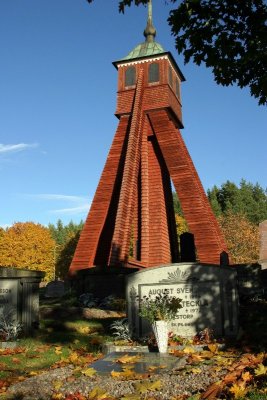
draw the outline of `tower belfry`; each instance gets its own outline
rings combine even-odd
[[[221,253],[227,249],[221,232],[180,132],[183,127],[180,85],[185,79],[171,53],[164,50],[160,44],[155,41],[156,32],[152,19],[152,1],[148,5],[148,14],[147,25],[144,32],[145,41],[137,46],[124,58],[113,63],[118,71],[118,90],[117,105],[115,114],[119,120],[117,129],[88,215],[70,268],[70,273],[96,266],[118,266],[142,268],[180,261],[172,196],[171,180],[175,188],[190,231],[194,236],[197,258],[201,262],[219,264]]]

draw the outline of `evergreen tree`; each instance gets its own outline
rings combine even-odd
[[[207,192],[210,203],[216,216],[230,212],[234,214],[243,214],[251,222],[257,225],[264,220],[267,219],[267,193],[258,183],[254,185],[242,179],[239,188],[235,183],[228,181],[219,188],[215,186]]]

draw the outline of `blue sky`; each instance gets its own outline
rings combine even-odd
[[[118,13],[117,0],[96,0],[91,6],[84,0],[1,0],[0,5],[0,57],[1,61],[0,88],[0,173],[1,185],[0,208],[0,226],[7,226],[19,221],[33,221],[46,225],[50,222],[55,223],[60,217],[65,224],[71,220],[78,222],[86,217],[117,126],[117,120],[114,115],[116,103],[117,72],[111,63],[127,55],[143,38],[142,34],[146,24],[146,7],[132,7],[123,15]],[[163,0],[155,0],[153,6],[153,18],[157,33],[157,40],[167,51],[171,51],[186,78],[182,88],[183,120],[185,127],[182,133],[205,190],[229,180],[238,184],[242,178],[253,183],[258,182],[263,188],[267,187],[266,151],[267,147],[267,118],[266,107],[259,106],[247,89],[242,90],[236,87],[225,88],[216,85],[209,70],[189,64],[184,66],[182,57],[176,53],[173,38],[166,20],[170,9]]]

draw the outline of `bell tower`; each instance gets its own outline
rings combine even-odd
[[[118,266],[143,268],[176,262],[180,262],[172,196],[171,179],[179,198],[185,219],[194,238],[198,261],[205,263],[219,264],[221,253],[227,249],[221,232],[180,132],[182,127],[181,84],[185,79],[171,53],[164,50],[160,44],[155,41],[156,32],[152,19],[152,1],[148,5],[148,14],[147,25],[144,32],[145,41],[137,46],[124,58],[113,63],[118,71],[118,89],[116,115],[119,122],[85,225],[80,237],[70,269],[71,274],[78,270],[91,268],[95,266]]]

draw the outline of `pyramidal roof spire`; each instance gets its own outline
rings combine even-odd
[[[148,5],[148,14],[147,25],[144,31],[144,36],[146,37],[146,41],[149,42],[153,42],[156,35],[156,30],[153,24],[152,15],[152,0],[149,0]]]
[[[127,56],[122,59],[126,60],[134,59],[138,58],[150,56],[163,53],[165,52],[162,46],[154,40],[156,35],[156,30],[153,24],[152,17],[152,0],[149,0],[147,4],[148,4],[148,12],[147,23],[146,27],[144,31],[144,35],[146,39],[143,43],[138,44]]]

